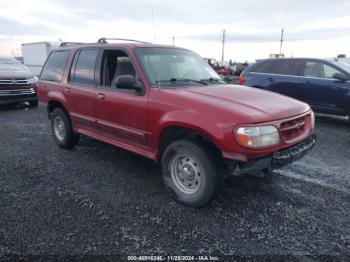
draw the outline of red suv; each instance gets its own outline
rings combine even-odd
[[[38,96],[40,101],[46,104],[54,139],[60,147],[68,149],[78,145],[79,135],[85,135],[128,150],[154,160],[162,164],[162,174],[165,186],[175,199],[189,206],[199,207],[209,202],[218,190],[221,181],[227,174],[236,175],[252,175],[261,176],[271,173],[272,168],[278,168],[299,159],[315,145],[313,112],[307,104],[278,94],[246,87],[230,85],[221,80],[217,74],[199,55],[186,49],[143,43],[131,43],[108,44],[105,39],[100,39],[98,43],[70,45],[66,44],[51,52],[43,68],[38,85]]]

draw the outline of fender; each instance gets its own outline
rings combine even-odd
[[[50,103],[50,101],[54,101],[58,102],[64,106],[67,111],[69,110],[68,105],[68,103],[66,97],[61,93],[63,92],[53,90],[51,91],[49,91],[47,95],[48,99],[48,103]]]
[[[157,124],[158,128],[153,135],[154,141],[151,141],[151,144],[154,149],[158,149],[161,134],[166,128],[171,127],[181,127],[194,130],[204,135],[211,140],[211,141],[216,147],[221,148],[220,143],[224,138],[223,130],[219,128],[216,124],[216,122],[202,116],[194,112],[186,111],[172,111],[162,116]]]

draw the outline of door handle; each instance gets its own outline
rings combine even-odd
[[[104,100],[105,98],[105,94],[101,93],[99,93],[98,92],[97,97],[99,100]]]
[[[66,87],[64,89],[64,93],[69,94],[70,92],[70,88]]]
[[[271,77],[270,77],[266,79],[267,81],[272,82],[275,80]]]

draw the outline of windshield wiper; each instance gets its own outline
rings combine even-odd
[[[202,79],[199,81],[204,82],[211,82],[209,83],[214,82],[216,83],[221,81],[223,79],[217,78],[210,78],[206,79]]]
[[[203,80],[198,80],[183,78],[172,78],[168,80],[159,80],[155,81],[155,83],[172,82],[192,82],[199,83],[203,85],[208,85],[208,83],[201,81]]]

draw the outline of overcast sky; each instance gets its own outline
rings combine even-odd
[[[130,38],[166,44],[172,44],[172,37],[175,36],[175,45],[191,49],[197,52],[204,57],[213,57],[221,60],[221,45],[222,29],[226,30],[225,60],[248,61],[266,57],[271,53],[279,53],[281,27],[285,28],[285,39],[283,51],[287,56],[302,57],[333,57],[340,53],[344,53],[350,56],[350,0],[294,0],[290,1],[278,0],[198,0],[194,1],[186,0],[167,1],[163,0],[130,0],[126,1],[112,0],[84,0],[80,1],[66,0],[48,0],[44,1],[20,0],[0,0],[0,55],[11,55],[11,50],[20,49],[22,43],[41,41],[85,41],[92,42],[103,36],[112,37]]]

